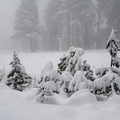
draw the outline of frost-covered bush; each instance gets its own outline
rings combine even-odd
[[[81,89],[85,89],[90,87],[88,87],[89,85],[89,81],[94,81],[95,79],[95,77],[93,75],[93,71],[90,66],[91,65],[87,64],[86,60],[82,61],[82,55],[84,54],[84,50],[80,48],[71,47],[68,51],[66,55],[65,53],[64,56],[60,59],[60,63],[58,65],[58,72],[61,74],[60,85],[62,85],[61,88],[63,88],[64,91],[68,94],[69,94],[68,96]]]
[[[60,75],[60,82],[59,83],[61,87],[61,89],[65,90],[63,91],[66,92],[68,95],[69,91],[69,86],[70,82],[72,79],[72,74],[71,76],[70,72],[65,71],[61,73],[63,74]]]
[[[113,81],[115,78],[114,74],[110,73],[107,73],[107,74],[99,78],[95,79],[94,83],[93,81],[92,84],[92,92],[95,94],[99,95],[104,94],[102,95],[110,96],[112,93],[112,89],[111,85]]]
[[[84,50],[80,48],[77,48],[71,47],[68,51],[66,55],[62,56],[64,57],[60,59],[60,63],[58,65],[58,71],[60,74],[64,71],[67,71],[71,73],[71,75],[73,75],[77,72],[75,71],[82,70],[82,62],[81,57],[84,53]]]
[[[82,89],[89,89],[90,86],[89,85],[88,81],[82,71],[77,71],[74,76],[70,82],[69,87],[69,91],[74,91],[75,92]]]
[[[59,81],[59,75],[57,71],[53,69],[49,71],[44,74],[43,81],[46,82],[50,81],[54,81],[55,83]]]
[[[63,70],[64,72],[67,66],[66,59],[67,59],[67,55],[65,53],[60,59],[60,63],[58,65],[58,73],[62,74]]]
[[[51,70],[53,70],[53,63],[50,61],[46,63],[41,73],[41,77],[40,81],[43,81],[44,78],[46,73],[50,71]]]
[[[7,76],[6,84],[12,88],[16,90],[23,91],[23,89],[28,88],[31,83],[32,79],[25,71],[25,69],[23,65],[21,65],[20,60],[17,56],[16,52],[15,54],[14,52],[13,59],[13,60],[10,64],[12,68],[12,69],[8,75]]]
[[[54,92],[58,92],[58,84],[54,83],[54,81],[49,81],[45,83],[44,83],[41,90],[40,94],[38,95],[36,100],[41,103],[48,104],[56,104],[57,103],[56,100],[53,95]]]
[[[58,94],[60,91],[59,79],[59,75],[57,71],[53,69],[53,64],[52,62],[48,62],[43,69],[42,73],[41,77],[42,75],[42,80],[39,86],[40,86],[38,96],[36,100],[42,103],[47,103],[51,104],[49,103],[53,104],[54,103],[55,105],[55,101],[56,101],[53,96],[55,92],[56,93]]]
[[[118,32],[118,30],[114,30],[112,27],[111,33],[108,40],[106,47],[106,50],[107,48],[109,53],[110,51],[111,59],[111,67],[115,66],[115,67],[119,68],[120,66],[120,59],[117,54],[118,52],[119,50],[120,52],[119,44],[120,40],[118,40],[116,36],[116,32]]]
[[[111,69],[106,67],[102,67],[104,68],[100,68],[96,69],[96,75],[98,75],[98,78],[94,80],[96,81],[92,82],[91,86],[92,88],[92,92],[95,94],[100,95],[104,95],[109,96],[114,92],[119,95],[120,95],[120,77],[118,73],[119,73],[118,69],[112,68]],[[113,87],[114,90],[112,90],[112,85]]]
[[[90,66],[89,63],[88,65],[85,59],[83,62],[83,70],[85,75],[88,80],[93,81],[95,80],[95,77],[93,75],[93,71]]]
[[[95,70],[95,74],[99,77],[102,77],[103,76],[108,72],[110,68],[106,67],[100,67],[102,68],[98,68]]]
[[[93,71],[90,66],[91,65],[87,64],[86,60],[82,61],[82,55],[84,54],[84,50],[80,48],[71,47],[68,51],[66,55],[65,53],[63,57],[61,57],[60,62],[58,65],[58,71],[61,75],[62,73],[62,72],[66,71],[70,72],[73,77],[75,73],[80,70],[83,71],[84,71],[84,73],[87,79],[93,81],[94,81],[95,78],[93,76]]]

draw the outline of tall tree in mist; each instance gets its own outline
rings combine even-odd
[[[21,3],[21,4],[18,9],[16,13],[16,19],[14,25],[15,34],[12,37],[12,38],[20,40],[23,43],[24,49],[28,48],[32,51],[30,52],[35,52],[37,48],[39,37],[39,20],[38,11],[37,4],[37,0],[22,0]]]
[[[102,48],[106,47],[105,46],[105,40],[107,40],[109,34],[108,29],[112,27],[109,27],[108,21],[109,21],[108,17],[111,11],[113,4],[112,5],[112,0],[96,0],[96,6],[95,10],[96,14],[96,47],[97,49]]]
[[[82,47],[87,49],[91,44],[91,47],[93,43],[93,39],[92,35],[94,34],[94,30],[95,26],[94,27],[95,21],[95,16],[92,3],[90,0],[68,0],[51,0],[46,10],[46,22],[48,38],[51,44],[52,49],[53,42],[55,43],[56,47],[60,50],[65,50],[72,46]]]
[[[46,26],[46,31],[47,37],[46,41],[50,43],[50,49],[53,48],[56,50],[66,50],[71,46],[81,47],[85,49],[98,49],[105,48],[105,44],[112,26],[116,28],[117,29],[119,29],[120,23],[120,17],[119,13],[120,9],[119,4],[120,6],[120,0],[50,0],[50,1],[46,10],[45,18]],[[54,48],[53,44],[54,42],[55,46]]]
[[[59,22],[62,20],[60,19],[58,20],[56,16],[56,15],[58,12],[60,7],[61,1],[62,0],[51,0],[49,3],[49,4],[46,10],[45,9],[45,14],[46,28],[46,33],[47,37],[46,46],[47,48],[53,50],[57,50],[58,48],[58,43],[59,29],[60,29]]]
[[[113,26],[114,28],[119,30],[120,26],[120,12],[119,14],[120,10],[120,0],[111,0],[111,5],[112,3],[111,7],[112,7],[109,13],[109,22],[110,26]]]

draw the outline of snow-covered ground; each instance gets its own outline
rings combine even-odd
[[[47,105],[35,102],[36,95],[39,89],[35,88],[27,91],[21,92],[13,90],[12,90],[2,83],[0,83],[0,120],[119,120],[120,118],[120,96],[115,95],[108,99],[107,101],[103,102],[98,102],[93,94],[90,93],[86,90],[79,91],[69,98],[65,97],[65,95],[64,94],[56,95],[55,96],[58,101],[59,105]],[[19,54],[18,52],[18,57],[20,58],[21,62],[25,67],[26,68],[26,72],[30,74],[32,76],[40,76],[41,71],[45,64],[49,61],[53,61],[54,67],[56,69],[57,69],[57,65],[60,57],[63,53],[57,53],[59,52],[53,53],[24,53],[20,52]],[[108,52],[104,50],[102,51],[86,51],[82,58],[83,60],[86,59],[88,63],[93,67],[91,68],[95,68],[103,66],[109,66],[110,64],[110,57]],[[9,64],[12,60],[12,52],[0,52],[0,67],[4,67],[5,68],[5,72],[9,72],[10,68]]]
[[[60,57],[66,52],[50,52],[52,53],[47,52],[41,53],[42,52],[34,53],[26,53],[18,52],[18,56],[20,59],[22,64],[25,66],[26,72],[33,76],[40,76],[41,71],[46,63],[49,61],[52,61],[55,69],[57,69],[57,65],[59,62]],[[99,67],[106,66],[106,67],[110,65],[110,58],[109,53],[105,50],[100,50],[98,51],[92,50],[90,51],[86,51],[84,55],[82,56],[82,60],[87,60],[87,64],[88,63],[90,64],[93,69],[94,67],[94,69]],[[9,65],[10,61],[11,62],[13,58],[13,52],[0,52],[0,66],[4,66],[5,67],[5,71],[7,72],[11,69]]]

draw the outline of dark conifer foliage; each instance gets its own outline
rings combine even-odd
[[[25,71],[24,66],[22,66],[22,63],[21,65],[20,60],[17,56],[16,52],[14,52],[13,59],[13,60],[10,64],[12,68],[12,69],[8,75],[7,74],[7,79],[6,84],[12,88],[16,90],[23,91],[23,89],[24,89],[30,85],[32,80],[32,79]]]

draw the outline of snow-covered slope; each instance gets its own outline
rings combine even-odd
[[[24,53],[20,52],[20,54],[18,51],[18,55],[21,61],[21,62],[25,67],[27,73],[32,75],[33,76],[37,76],[35,75],[39,76],[41,72],[41,71],[47,62],[52,61],[55,69],[57,69],[57,65],[59,62],[60,57],[63,55],[63,52],[59,53],[61,52],[50,52],[52,53],[47,52],[41,53],[42,52],[38,53]],[[98,68],[104,66],[104,67],[108,67],[110,64],[110,58],[109,53],[105,50],[100,50],[98,51],[86,51],[84,55],[82,56],[82,60],[87,60],[87,63],[91,65],[92,68]],[[9,52],[0,52],[0,64],[1,64],[5,65],[5,69],[7,72],[11,69],[10,68],[9,64],[12,60],[13,53],[11,52],[7,53]]]
[[[117,101],[115,100],[120,101],[120,97],[115,96],[107,102],[102,103],[98,103],[95,99],[95,97],[86,91],[87,90],[81,92],[83,93],[78,92],[78,93],[69,99],[64,98],[62,99],[66,100],[66,104],[62,105],[47,105],[34,102],[34,98],[37,92],[37,89],[33,89],[29,91],[25,92],[21,92],[23,93],[17,91],[11,90],[6,86],[5,85],[0,83],[0,120],[81,120],[119,120],[120,118],[120,106],[119,102],[115,102]],[[80,97],[79,95],[80,93]],[[81,101],[81,105],[80,103]]]

